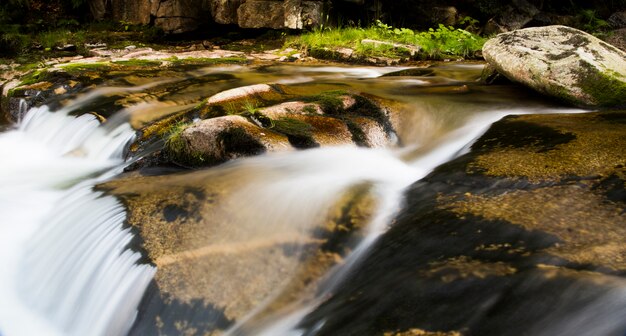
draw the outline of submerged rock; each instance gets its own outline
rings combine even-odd
[[[414,184],[406,193],[406,205],[390,229],[379,239],[363,262],[298,326],[305,334],[313,329],[317,335],[353,334],[358,335],[411,335],[411,330],[438,335],[455,332],[460,335],[622,335],[626,330],[626,322],[621,317],[626,311],[626,300],[622,294],[626,286],[626,147],[626,112],[608,112],[587,114],[510,116],[497,123],[473,145],[471,152],[438,168],[426,178]]]
[[[131,335],[184,334],[215,335],[243,320],[252,312],[263,317],[279,311],[300,299],[312,296],[322,277],[332,267],[338,264],[359,239],[359,231],[370,219],[376,202],[367,185],[360,185],[341,193],[327,213],[317,212],[306,218],[297,219],[302,226],[293,225],[293,203],[280,201],[286,198],[273,192],[276,183],[284,177],[284,170],[277,175],[257,165],[232,167],[164,176],[144,176],[134,173],[98,186],[122,200],[128,209],[128,223],[138,238],[131,245],[158,268],[156,276],[139,309],[139,314]]]
[[[485,43],[483,50],[484,58],[501,73],[512,80],[526,85],[542,93],[553,96],[579,106],[594,106],[615,107],[626,105],[626,53],[584,32],[565,26],[544,27],[523,29],[499,35]]]

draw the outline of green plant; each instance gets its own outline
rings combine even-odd
[[[485,39],[464,29],[440,25],[436,28],[432,28],[425,32],[416,32],[407,28],[395,28],[377,19],[373,25],[367,28],[351,27],[328,30],[319,29],[287,40],[285,47],[305,49],[324,57],[333,57],[333,50],[339,48],[352,48],[358,57],[380,56],[400,58],[407,57],[411,54],[411,49],[420,46],[423,58],[439,59],[450,56],[472,57],[476,51],[482,49]],[[477,21],[468,17],[461,21],[468,27],[476,25]],[[372,39],[382,41],[387,43],[366,44],[360,43],[365,39]]]
[[[606,30],[609,26],[608,22],[597,17],[596,11],[589,9],[583,10],[577,16],[583,30],[593,33],[597,33],[601,31]]]
[[[485,42],[485,39],[463,29],[451,27],[447,27],[440,23],[437,29],[430,28],[427,32],[418,33],[419,44],[428,56],[435,59],[447,56],[457,56],[468,57],[472,56],[475,51],[480,50]]]

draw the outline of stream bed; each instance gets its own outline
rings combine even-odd
[[[595,112],[560,106],[518,85],[480,85],[481,64],[441,64],[423,69],[293,65],[197,67],[138,72],[107,72],[92,84],[40,99],[0,134],[0,214],[0,335],[502,335],[623,335],[626,304],[624,229],[624,112]],[[389,110],[394,139],[384,146],[321,145],[308,149],[282,150],[192,169],[161,160],[151,161],[168,140],[160,139],[135,149],[146,126],[195,107],[204,100],[226,90],[267,83],[302,92],[350,91],[373,98]]]

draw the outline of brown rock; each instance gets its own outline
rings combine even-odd
[[[267,28],[280,29],[285,27],[285,9],[283,1],[249,0],[242,4],[237,10],[239,26],[243,28]]]
[[[161,0],[152,3],[151,13],[156,17],[154,24],[162,29],[167,33],[180,33],[194,30],[198,27],[200,19],[203,14],[202,5],[198,0]]]
[[[176,141],[183,148],[176,155],[190,156],[189,161],[198,160],[209,164],[222,162],[245,156],[256,155],[269,151],[279,151],[292,149],[285,136],[263,129],[241,116],[230,115],[222,117],[208,119],[197,122],[188,127],[180,134],[180,139]],[[178,160],[185,164],[185,158],[179,156]],[[169,148],[175,152],[178,147],[174,145]]]
[[[237,10],[243,1],[241,0],[212,0],[210,3],[211,14],[215,22],[221,24],[238,24],[237,14]]]
[[[150,23],[150,15],[151,5],[150,0],[137,0],[133,1],[123,0],[111,0],[112,18],[117,21],[120,21],[132,24],[141,24],[146,25]]]

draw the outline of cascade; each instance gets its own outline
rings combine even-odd
[[[0,333],[10,335],[122,335],[131,327],[138,303],[155,270],[150,265],[136,265],[139,254],[125,248],[132,237],[128,228],[123,228],[125,217],[124,209],[115,198],[92,191],[92,186],[100,174],[122,163],[123,148],[134,137],[134,131],[125,123],[107,132],[92,115],[69,116],[64,111],[50,112],[46,106],[30,109],[16,128],[0,135],[0,155],[7,160],[0,170],[0,210],[3,214],[0,230],[0,264],[4,271],[0,279],[0,296],[4,297],[0,309]]]

